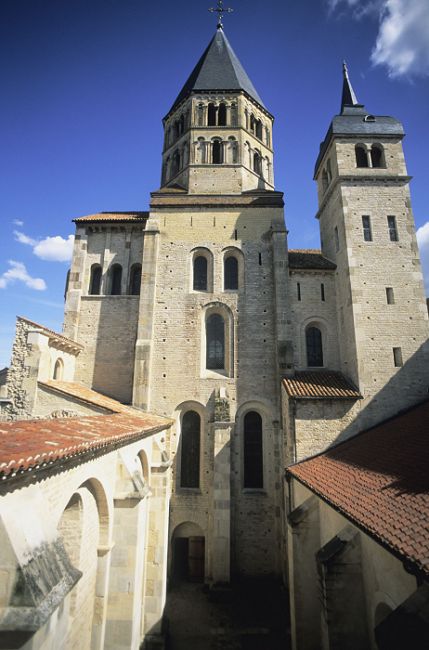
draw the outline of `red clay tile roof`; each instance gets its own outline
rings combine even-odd
[[[109,410],[114,413],[128,413],[136,415],[139,411],[129,406],[123,404],[111,398],[75,382],[67,382],[56,380],[48,380],[46,381],[39,381],[38,384],[48,388],[73,397],[81,401]]]
[[[133,222],[144,223],[150,214],[146,211],[138,211],[136,212],[104,212],[88,215],[74,219],[72,221],[78,223],[93,222],[122,222],[131,223]]]
[[[286,472],[299,481],[401,559],[429,575],[429,400],[314,457],[289,467]]]
[[[321,250],[317,249],[291,249],[288,251],[289,263],[289,268],[295,270],[336,270],[336,264],[321,254]]]
[[[64,343],[69,346],[77,349],[78,350],[83,350],[84,348],[82,345],[71,339],[44,326],[29,319],[18,315],[17,320],[21,320],[24,321],[30,325],[45,332],[49,337]]]
[[[119,445],[129,444],[134,441],[167,428],[171,425],[171,420],[146,413],[136,416],[119,414],[74,418],[27,420],[0,423],[0,479],[4,480],[26,471],[39,469],[77,456],[84,456],[97,450],[109,451],[109,448]]]
[[[289,396],[295,399],[359,399],[362,397],[358,390],[346,379],[342,373],[334,371],[296,371],[294,376],[283,379],[283,383]]]

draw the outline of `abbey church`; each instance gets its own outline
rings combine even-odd
[[[67,283],[63,332],[59,333],[19,316],[10,367],[0,373],[0,648],[131,650],[166,647],[163,618],[169,584],[200,581],[210,589],[244,579],[272,580],[284,584],[289,593],[291,645],[295,650],[390,650],[404,647],[403,634],[415,650],[428,647],[429,579],[428,389],[429,381],[428,317],[402,143],[404,126],[394,117],[374,115],[357,99],[344,64],[340,113],[332,118],[315,161],[321,250],[288,250],[283,194],[275,185],[273,117],[234,52],[221,24],[164,118],[161,185],[151,193],[149,212],[105,212],[77,217],[73,257]]]

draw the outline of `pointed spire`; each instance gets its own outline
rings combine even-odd
[[[347,65],[345,61],[343,61],[343,84],[341,104],[341,111],[342,113],[345,107],[356,106],[361,106],[358,101],[349,78]]]

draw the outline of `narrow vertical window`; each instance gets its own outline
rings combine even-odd
[[[101,286],[102,270],[101,265],[95,264],[91,266],[91,272],[89,288],[89,295],[100,295]]]
[[[402,350],[401,347],[394,347],[393,350],[394,366],[397,367],[401,367],[403,364],[402,354]]]
[[[219,106],[218,113],[218,125],[221,126],[226,126],[227,119],[227,115],[226,104],[222,102]]]
[[[53,375],[53,379],[55,380],[59,380],[59,381],[63,379],[63,373],[64,365],[62,359],[58,358],[55,363]]]
[[[216,107],[213,103],[209,103],[208,106],[208,126],[216,126],[216,115],[217,111]]]
[[[224,259],[224,290],[238,290],[238,262],[237,258],[233,256],[230,256]]]
[[[306,328],[306,340],[307,362],[308,367],[323,367],[323,358],[322,335],[320,329],[314,326]]]
[[[383,150],[381,146],[379,145],[373,145],[371,149],[371,159],[372,167],[375,168],[381,168],[385,166],[384,163],[384,159]]]
[[[207,259],[203,256],[199,256],[195,257],[193,265],[193,289],[196,291],[207,291],[208,268]]]
[[[262,419],[259,413],[253,411],[246,414],[244,418],[244,479],[243,483],[244,488],[263,489],[263,451],[262,428]]]
[[[386,294],[387,304],[391,304],[390,305],[395,303],[394,295],[394,291],[392,287],[386,287]]]
[[[200,438],[201,420],[199,414],[194,411],[188,411],[183,415],[182,422],[181,440],[180,473],[180,487],[187,488],[198,488],[200,480]]]
[[[221,315],[216,313],[208,316],[206,323],[206,368],[216,370],[225,369],[225,325],[224,320]]]
[[[324,283],[321,283],[321,301],[325,301],[325,288]]]
[[[297,286],[297,300],[300,301],[301,301],[301,285],[298,281]]]
[[[214,140],[212,144],[212,163],[215,164],[222,164],[223,161],[222,156],[222,145],[221,141],[217,140]]]
[[[372,241],[372,237],[371,224],[370,217],[367,215],[363,215],[362,218],[363,235],[364,241],[370,242]]]
[[[139,295],[141,286],[141,273],[142,269],[140,264],[134,264],[131,268],[130,274],[129,293],[131,295]]]
[[[334,231],[335,249],[336,252],[338,252],[340,247],[339,241],[339,237],[338,228],[339,227],[335,226]]]
[[[369,164],[368,161],[368,157],[366,149],[361,145],[356,145],[355,149],[356,163],[357,167],[360,168],[368,168]]]
[[[120,264],[115,264],[111,267],[110,274],[110,295],[120,295],[121,293],[122,272],[122,268]]]
[[[387,216],[389,235],[390,241],[397,242],[398,240],[398,235],[395,216]]]
[[[262,171],[261,164],[261,157],[258,151],[255,151],[253,157],[253,168],[254,172],[260,176]]]

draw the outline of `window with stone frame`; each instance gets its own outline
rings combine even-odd
[[[217,313],[211,313],[206,320],[206,369],[211,370],[225,370],[225,322],[223,317]]]
[[[392,215],[389,215],[388,217],[387,215],[388,227],[390,241],[395,242],[399,240],[396,222],[396,217]]]
[[[371,221],[370,216],[366,215],[362,215],[362,221],[363,235],[364,241],[369,242],[373,241],[372,240],[372,236]]]
[[[307,365],[309,367],[323,367],[323,355],[322,332],[317,326],[309,326],[306,330],[305,335],[306,343]]]
[[[93,264],[91,267],[90,281],[89,286],[89,295],[99,295],[101,290],[102,269],[100,264]]]
[[[110,270],[110,295],[121,295],[122,271],[122,266],[119,264],[113,264]]]
[[[193,290],[198,291],[207,291],[208,287],[208,264],[207,259],[204,255],[199,255],[194,258],[193,265]]]
[[[142,269],[141,264],[133,264],[130,271],[129,294],[132,295],[140,295],[141,283],[141,279]]]
[[[181,429],[181,443],[180,466],[180,487],[185,488],[199,488],[200,484],[200,449],[201,427],[201,420],[200,415],[196,412],[192,410],[185,412],[182,418]]]
[[[239,264],[237,259],[234,255],[230,255],[224,258],[224,290],[238,290],[239,284]]]
[[[244,461],[243,482],[243,487],[251,489],[263,489],[263,434],[262,419],[259,413],[255,411],[250,411],[244,416],[243,425],[243,457]]]

